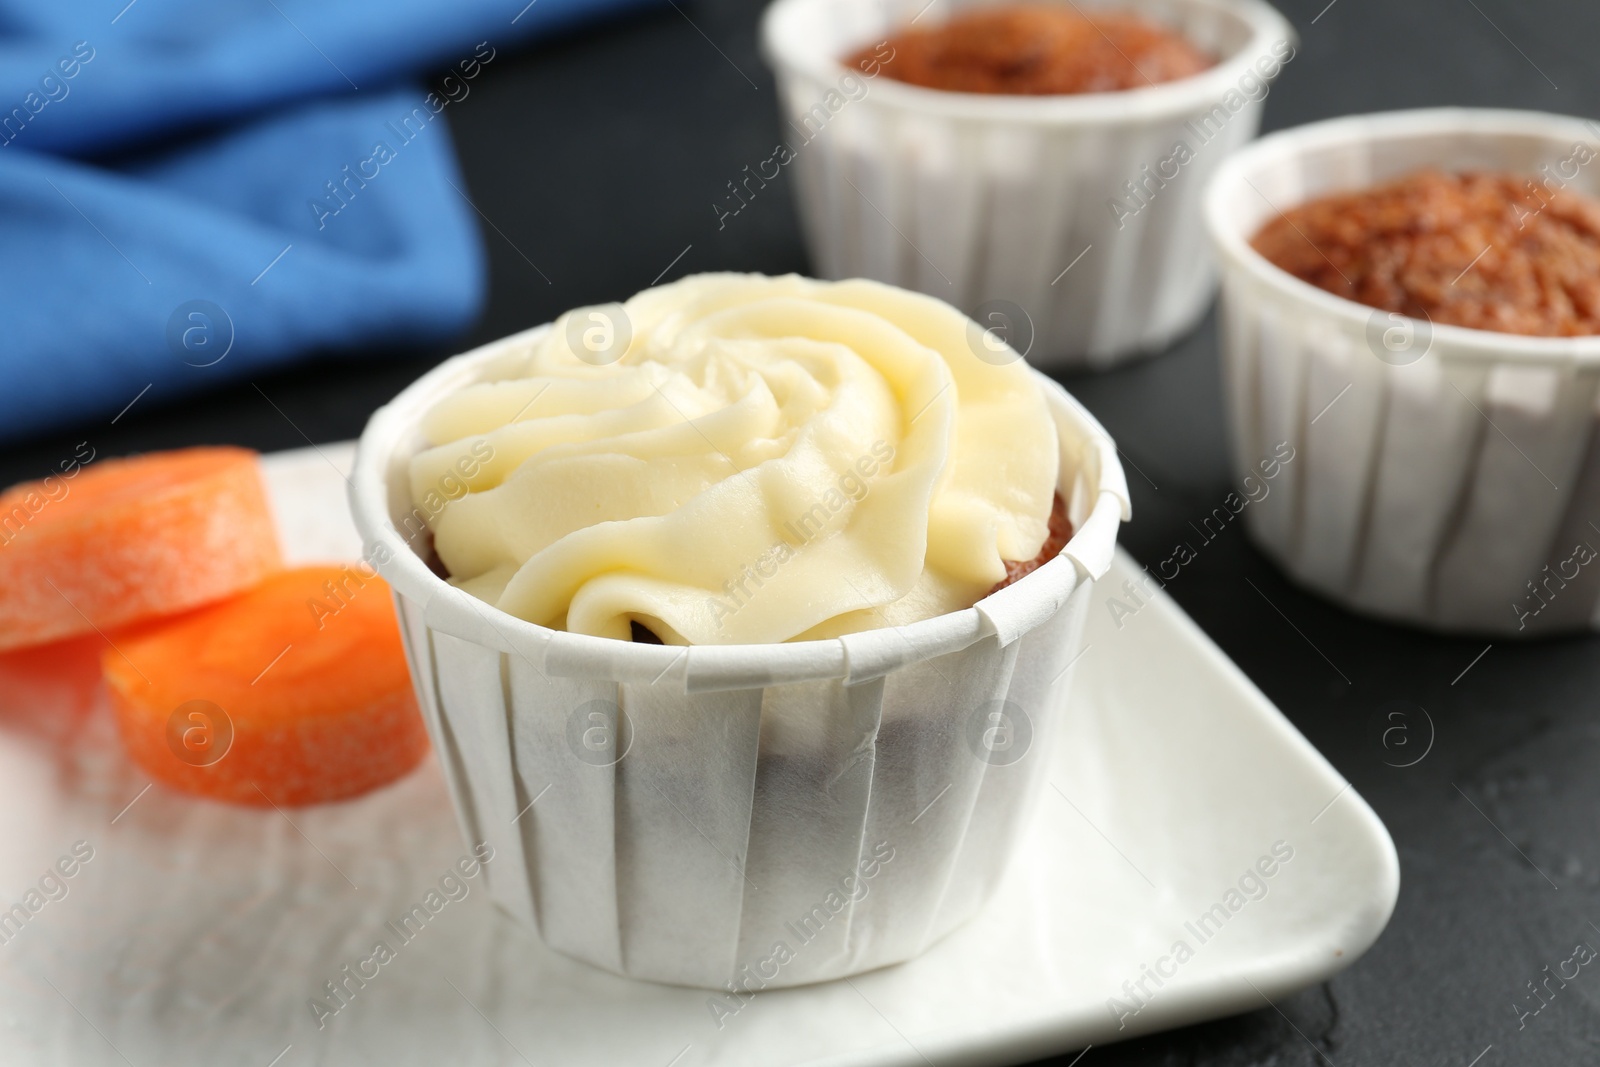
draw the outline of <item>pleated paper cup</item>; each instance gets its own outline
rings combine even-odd
[[[1113,442],[1077,401],[1040,376],[1060,436],[1061,492],[1077,531],[1059,557],[975,607],[902,627],[855,633],[835,640],[736,646],[656,647],[554,631],[505,614],[438,578],[401,531],[415,526],[407,463],[424,444],[417,428],[424,413],[442,397],[471,383],[515,376],[547,326],[447,361],[376,413],[361,438],[350,495],[367,551],[394,589],[414,681],[467,841],[489,840],[497,856],[486,872],[494,899],[562,953],[628,977],[748,992],[838,977],[909,959],[972,916],[993,889],[1046,774],[1048,747],[1061,719],[1094,579],[1108,568],[1129,497]]]
[[[799,0],[776,0],[763,17],[762,47],[779,85],[785,151],[775,161],[794,170],[800,216],[815,271],[828,278],[866,277],[918,290],[954,304],[988,327],[1000,327],[1034,365],[1063,368],[1105,366],[1164,347],[1198,323],[1215,290],[1215,270],[1199,220],[1199,200],[1206,181],[1226,155],[1255,136],[1267,85],[1293,53],[1294,30],[1275,10],[1258,0],[1119,0],[1077,6],[1136,12],[1170,27],[1221,61],[1198,76],[1129,91],[1057,96],[1023,96],[946,92],[864,75],[841,64],[842,57],[885,40],[913,20],[925,27],[979,0]],[[755,188],[739,174],[724,208],[734,212]]]
[[[1249,239],[1278,212],[1319,197],[1363,188],[1424,168],[1506,171],[1554,181],[1591,196],[1600,194],[1600,125],[1541,113],[1447,109],[1342,118],[1271,135],[1229,159],[1207,192],[1204,216],[1222,261],[1222,356],[1236,467],[1246,476],[1283,441],[1296,450],[1267,498],[1247,509],[1252,538],[1297,580],[1356,610],[1437,629],[1509,636],[1580,630],[1600,625],[1600,431],[1600,337],[1545,339],[1408,320],[1340,298],[1281,271],[1249,247]]]

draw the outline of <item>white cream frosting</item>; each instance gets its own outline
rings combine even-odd
[[[521,376],[469,386],[441,400],[420,427],[430,446],[411,461],[412,496],[431,516],[436,549],[456,585],[517,617],[555,629],[628,640],[635,620],[670,644],[758,643],[822,637],[914,621],[969,606],[1005,576],[1004,560],[1032,560],[1044,544],[1058,472],[1057,434],[1041,392],[1021,359],[997,365],[974,355],[970,320],[942,301],[869,281],[821,282],[795,276],[707,274],[641,292],[623,305],[632,337],[618,360],[600,366],[579,356],[569,340],[594,320],[590,308],[568,313],[530,347]]]

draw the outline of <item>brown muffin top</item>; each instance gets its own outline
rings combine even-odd
[[[938,26],[910,29],[889,39],[892,56],[880,69],[887,77],[919,86],[950,91],[1022,95],[1074,94],[1132,89],[1191,76],[1214,66],[1215,60],[1169,29],[1130,13],[1080,14],[1074,7],[1051,4],[1020,4],[964,11]],[[845,58],[846,65],[858,67],[876,58],[875,46]]]
[[[1448,173],[1427,169],[1363,191],[1321,198],[1295,208],[1267,223],[1252,239],[1253,247],[1275,265],[1322,289],[1372,307],[1447,324],[1523,335],[1570,336],[1600,334],[1600,201],[1559,187],[1560,182],[1499,173]]]

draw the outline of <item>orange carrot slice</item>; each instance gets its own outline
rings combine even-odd
[[[236,803],[294,805],[324,802],[355,796],[402,776],[427,752],[428,742],[406,666],[397,619],[387,584],[368,567],[307,567],[280,572],[244,594],[117,638],[101,660],[124,745],[133,760],[154,778],[181,790]]]
[[[0,492],[0,651],[78,636],[192,608],[246,589],[283,565],[255,453],[238,448],[198,448],[107,460]]]

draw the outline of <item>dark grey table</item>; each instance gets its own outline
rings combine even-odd
[[[1090,1051],[1080,1065],[1404,1065],[1436,1067],[1579,1064],[1600,1062],[1600,968],[1586,967],[1536,1016],[1528,986],[1584,942],[1600,947],[1600,637],[1516,645],[1438,638],[1357,618],[1293,587],[1230,526],[1168,589],[1356,787],[1388,825],[1401,855],[1403,886],[1391,925],[1371,952],[1331,982],[1245,1016]],[[721,232],[712,207],[729,177],[766,156],[779,136],[772,82],[755,52],[756,2],[693,0],[498,60],[449,115],[473,196],[486,217],[492,293],[485,318],[458,349],[545,321],[571,306],[625,298],[658,278],[708,270],[807,271],[786,178],[780,178]],[[1446,104],[1522,107],[1591,116],[1600,114],[1600,6],[1589,0],[1279,0],[1301,34],[1301,51],[1266,101],[1266,126],[1274,129],[1343,113]],[[71,426],[0,455],[0,483],[38,476],[86,436],[105,454],[226,441],[272,451],[356,436],[371,410],[448,352],[347,354],[256,381],[282,414],[248,384],[165,406],[154,395],[114,425]],[[1066,381],[1110,429],[1142,475],[1130,473],[1136,514],[1122,541],[1138,558],[1159,559],[1230,489],[1212,320],[1167,353],[1123,370]],[[1434,725],[1432,751],[1413,767],[1379,742],[1372,717],[1393,700],[1425,707]]]

